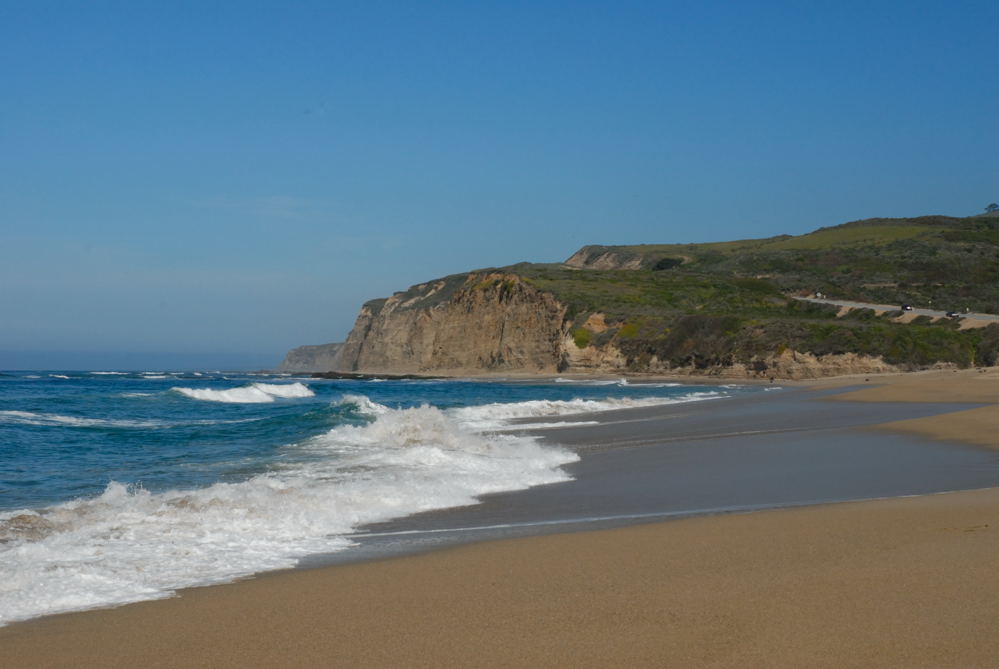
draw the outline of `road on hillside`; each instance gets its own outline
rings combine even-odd
[[[799,297],[795,296],[794,299],[823,304],[828,304],[853,308],[867,308],[879,311],[901,311],[901,305],[877,304],[809,297]],[[961,312],[958,317],[978,320],[999,322],[999,315],[972,312],[966,313]],[[913,307],[908,313],[939,318],[946,317],[947,312]]]

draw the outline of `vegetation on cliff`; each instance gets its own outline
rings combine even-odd
[[[617,345],[634,371],[647,368],[653,358],[672,367],[714,368],[738,363],[752,365],[765,357],[786,350],[822,355],[853,353],[866,356],[880,356],[889,364],[915,368],[945,362],[961,366],[995,364],[999,342],[999,327],[959,331],[957,321],[945,320],[903,324],[891,320],[901,314],[890,312],[877,317],[872,310],[853,310],[840,317],[838,307],[799,301],[784,294],[773,281],[708,273],[643,270],[577,270],[560,266],[520,264],[511,268],[542,290],[550,292],[569,306],[567,316],[581,324],[591,312],[604,314],[608,329],[582,335],[578,326],[573,334],[576,345]]]
[[[586,246],[566,261],[571,266],[588,269],[637,268],[678,273],[763,278],[784,292],[820,292],[842,299],[872,302],[911,303],[946,309],[999,313],[999,215],[994,213],[964,218],[931,216],[908,219],[869,219],[821,229],[805,235],[715,243],[625,246]]]
[[[778,365],[793,366],[799,355],[815,360],[854,355],[873,363],[913,369],[946,362],[960,366],[996,364],[999,353],[999,325],[963,330],[957,320],[922,317],[900,324],[901,312],[877,314],[870,309],[848,310],[794,299],[812,293],[865,302],[908,303],[948,310],[999,312],[999,215],[988,214],[969,218],[930,217],[857,221],[799,236],[702,244],[584,247],[563,264],[523,264],[447,276],[366,304],[344,350],[345,369],[432,372],[436,370],[528,370],[655,371],[688,370],[708,374],[738,368],[752,374],[769,375]]]

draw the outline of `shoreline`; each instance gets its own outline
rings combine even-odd
[[[0,630],[0,660],[17,667],[150,667],[475,666],[604,667],[608,666],[829,667],[992,667],[999,651],[994,619],[997,584],[994,556],[999,544],[993,521],[999,509],[999,489],[680,520],[597,532],[563,534],[468,545],[426,554],[315,570],[278,572],[235,584],[186,590],[176,598],[35,620]]]
[[[913,370],[906,370],[888,365],[888,371],[867,371],[795,376],[784,376],[765,372],[741,373],[728,368],[703,372],[685,368],[674,372],[614,370],[538,371],[513,370],[503,371],[485,371],[474,368],[451,369],[430,373],[408,373],[384,371],[364,372],[324,371],[288,371],[270,370],[265,373],[303,376],[320,379],[377,380],[470,380],[553,381],[559,378],[576,381],[602,381],[622,379],[631,382],[675,382],[687,385],[715,385],[735,383],[750,385],[790,385],[801,386],[839,384],[856,379],[877,380],[944,374],[990,373],[999,370],[999,366],[960,368],[951,363],[939,363],[931,367]],[[830,367],[831,371],[841,367]]]
[[[621,541],[635,543],[637,553],[650,554],[654,545],[671,552],[689,531],[699,536],[697,545],[687,546],[675,556],[677,572],[660,569],[659,576],[681,574],[683,596],[692,599],[672,601],[667,593],[679,587],[674,578],[657,581],[649,565],[642,567],[647,587],[667,600],[613,611],[616,616],[654,617],[656,635],[689,616],[688,606],[715,591],[708,574],[698,570],[697,563],[711,557],[700,550],[733,551],[753,557],[752,564],[759,564],[759,556],[771,550],[772,533],[753,537],[748,527],[763,524],[779,535],[786,551],[779,560],[795,573],[811,564],[806,544],[822,540],[811,533],[826,523],[840,517],[842,540],[854,541],[857,555],[840,555],[846,562],[865,560],[883,572],[888,566],[883,555],[871,556],[860,537],[870,537],[872,518],[887,513],[906,519],[898,525],[878,530],[896,541],[914,541],[911,530],[927,513],[949,518],[947,522],[972,528],[959,533],[993,549],[995,532],[994,515],[999,509],[999,487],[943,494],[923,492],[922,496],[840,503],[827,499],[816,506],[704,516],[659,522],[637,521],[634,515],[624,520],[624,528],[609,526],[591,531],[572,531],[508,539],[488,534],[472,543],[432,545],[426,553],[407,552],[403,558],[392,558],[390,551],[360,563],[268,573],[238,583],[183,590],[177,598],[139,603],[116,608],[48,616],[0,628],[0,663],[12,666],[70,666],[90,663],[108,666],[130,666],[140,662],[152,666],[211,664],[215,666],[307,666],[324,663],[322,653],[336,653],[328,657],[353,658],[353,664],[393,665],[395,661],[408,656],[410,666],[455,665],[470,666],[507,666],[518,661],[545,666],[605,666],[614,658],[626,658],[640,666],[653,666],[666,657],[688,657],[691,661],[716,662],[721,666],[752,666],[754,662],[736,662],[736,657],[751,658],[744,652],[767,650],[756,666],[795,666],[791,659],[816,666],[814,651],[828,647],[812,636],[795,640],[796,654],[782,655],[766,644],[776,631],[768,627],[747,638],[710,624],[712,617],[731,615],[738,626],[760,626],[749,615],[747,594],[698,610],[709,619],[704,631],[681,625],[675,640],[651,647],[634,633],[616,628],[606,608],[620,602],[620,593],[635,587],[635,574],[613,572],[586,561],[588,555],[598,562]],[[979,447],[999,448],[998,431],[982,433],[968,427],[967,415],[991,416],[999,397],[999,374],[971,372],[932,372],[919,377],[892,375],[861,384],[867,386],[829,398],[809,400],[845,411],[862,402],[867,407],[883,407],[874,413],[907,416],[904,405],[908,402],[916,415],[884,423],[869,422],[856,430],[870,435],[871,444],[901,443],[917,433],[919,439],[935,445],[925,452],[961,451],[963,447],[946,444],[955,438],[940,435],[940,430],[972,430],[962,442],[977,445],[964,448],[970,453],[991,453]],[[515,493],[490,496],[477,506],[401,519],[395,524],[424,532],[442,528],[441,517],[457,525],[493,514],[508,520],[535,503],[548,504],[556,515],[560,513],[558,484]],[[611,450],[586,450],[586,444],[579,444],[585,460],[598,460],[597,467],[634,461],[636,455],[657,450],[642,441],[663,442],[662,421],[648,420],[617,424],[611,416],[606,429],[628,433],[637,443],[624,443]],[[545,655],[545,641],[554,638],[584,642],[568,622],[588,607],[604,611],[604,618],[596,614],[584,644],[594,658],[604,658],[604,663],[588,663],[567,644],[564,655]],[[821,618],[826,623],[836,622],[850,606],[840,595],[825,591],[821,594],[792,593],[777,609],[827,606],[833,618]],[[531,581],[536,572],[558,581],[559,566],[581,559],[572,582],[579,591],[559,591],[562,620],[547,610],[557,603],[546,601],[544,581]],[[537,597],[526,591],[513,609],[503,609],[500,602],[479,602],[483,585],[502,572],[502,580],[519,591],[537,589]],[[936,601],[943,595],[929,579],[914,590],[912,597],[935,601],[932,619],[953,632],[945,615],[962,615],[959,602]],[[989,552],[966,548],[961,568],[976,573],[976,588],[994,598],[999,592],[999,582],[981,575],[981,560],[988,560]],[[468,620],[451,620],[454,635],[470,634],[468,645],[443,644],[439,631],[428,630],[420,617],[448,618],[459,609]],[[725,448],[724,457],[732,457],[731,444],[752,445],[752,435],[699,434],[695,431],[675,443],[690,441]],[[519,628],[515,639],[501,623],[522,613],[523,607],[543,609],[544,634]],[[791,394],[801,397],[819,395],[858,385],[857,379],[820,380],[797,387]],[[948,545],[933,543],[933,550],[942,551],[940,560],[920,567],[923,577],[931,567],[950,580],[963,580]],[[969,641],[967,633],[937,643],[955,652],[952,662],[938,661],[931,666],[968,666],[971,655],[958,653],[958,646]],[[892,630],[891,644],[911,666],[920,666],[901,639],[915,645],[920,640],[904,630]],[[932,396],[934,406],[955,402],[979,407],[926,416],[916,401]],[[704,655],[707,630],[713,630],[715,644],[740,649],[741,655]],[[732,585],[745,589],[760,579],[781,585],[781,575],[763,571],[747,575],[747,583]],[[431,580],[437,589],[428,593],[427,575],[449,573],[457,569],[466,575],[460,579]],[[360,573],[376,581],[365,593],[356,592],[350,580]],[[740,419],[765,423],[768,417],[749,405]],[[859,562],[847,571],[866,585],[870,570]],[[806,434],[802,432],[763,433],[756,439],[771,440],[784,433],[790,443]],[[664,601],[677,608],[674,617],[656,618],[653,614]],[[247,609],[280,609],[294,624]],[[671,426],[686,420],[692,430],[691,411],[674,411]],[[400,634],[385,638],[385,617],[400,621],[391,624]],[[340,610],[345,592],[355,597],[347,611]],[[905,571],[913,565],[893,561],[892,569]],[[614,487],[605,485],[596,492],[613,497]],[[815,414],[836,421],[845,414],[830,416],[828,411]],[[745,566],[737,561],[725,567],[737,572]],[[764,405],[781,393],[763,393]],[[566,430],[551,430],[546,435],[566,437]],[[192,646],[183,639],[190,634],[200,641]],[[197,629],[191,629],[187,619],[201,620]],[[925,635],[940,635],[913,623]],[[793,452],[776,452],[777,462]],[[510,506],[513,498],[520,498],[522,507]],[[975,522],[964,520],[976,508]],[[321,632],[331,636],[324,641],[315,637]],[[343,619],[348,613],[357,615],[353,622]],[[980,636],[974,634],[978,649],[982,648]],[[417,638],[438,639],[432,645]],[[979,373],[980,382],[966,378]],[[886,453],[890,458],[901,451],[891,450]],[[902,596],[893,590],[883,596]],[[684,458],[695,450],[681,450]],[[650,467],[647,461],[639,464],[639,469]],[[521,648],[507,648],[502,641]],[[562,492],[563,501],[573,496]],[[633,559],[619,554],[616,559]],[[812,576],[829,576],[822,571]],[[863,634],[859,627],[851,633]],[[877,609],[881,600],[871,603]],[[203,618],[210,610],[211,620]],[[999,652],[992,644],[990,652]],[[498,623],[501,629],[491,632]]]
[[[999,454],[975,446],[881,430],[879,422],[927,417],[944,419],[961,409],[974,411],[982,403],[894,403],[883,405],[835,400],[844,389],[793,389],[656,407],[623,409],[575,418],[601,418],[598,424],[545,430],[524,430],[553,445],[570,445],[583,459],[563,467],[575,480],[554,485],[482,496],[479,504],[417,514],[361,528],[352,538],[361,545],[344,552],[310,557],[303,563],[311,567],[406,555],[466,543],[561,532],[588,531],[652,522],[659,518],[682,518],[754,509],[762,510],[946,492],[999,486]],[[529,423],[558,422],[562,419],[531,418]]]

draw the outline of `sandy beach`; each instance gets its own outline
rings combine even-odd
[[[733,405],[728,419],[714,417],[707,402],[655,415],[643,409],[606,417],[598,427],[550,436],[573,443],[584,455],[574,482],[488,498],[478,506],[385,526],[453,536],[462,528],[512,519],[521,533],[508,540],[493,532],[481,543],[435,544],[429,553],[271,574],[239,583],[187,590],[172,599],[40,619],[0,628],[0,666],[21,667],[349,667],[635,666],[640,667],[999,667],[999,487],[999,423],[999,372],[990,369],[831,380]],[[696,514],[807,503],[829,503],[746,513]],[[578,513],[579,524],[545,525],[548,512],[552,520]],[[692,517],[653,522],[654,510]],[[684,480],[698,481],[690,490],[674,490]],[[831,503],[882,495],[892,499]]]

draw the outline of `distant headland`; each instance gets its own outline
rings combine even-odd
[[[482,269],[439,278],[364,304],[346,342],[292,349],[280,367],[285,371],[370,375],[595,374],[699,375],[726,378],[811,378],[847,374],[995,365],[999,353],[999,269],[999,211],[970,217],[877,218],[855,221],[801,235],[697,244],[652,244],[629,246],[585,246],[559,264],[522,263],[506,267]]]

